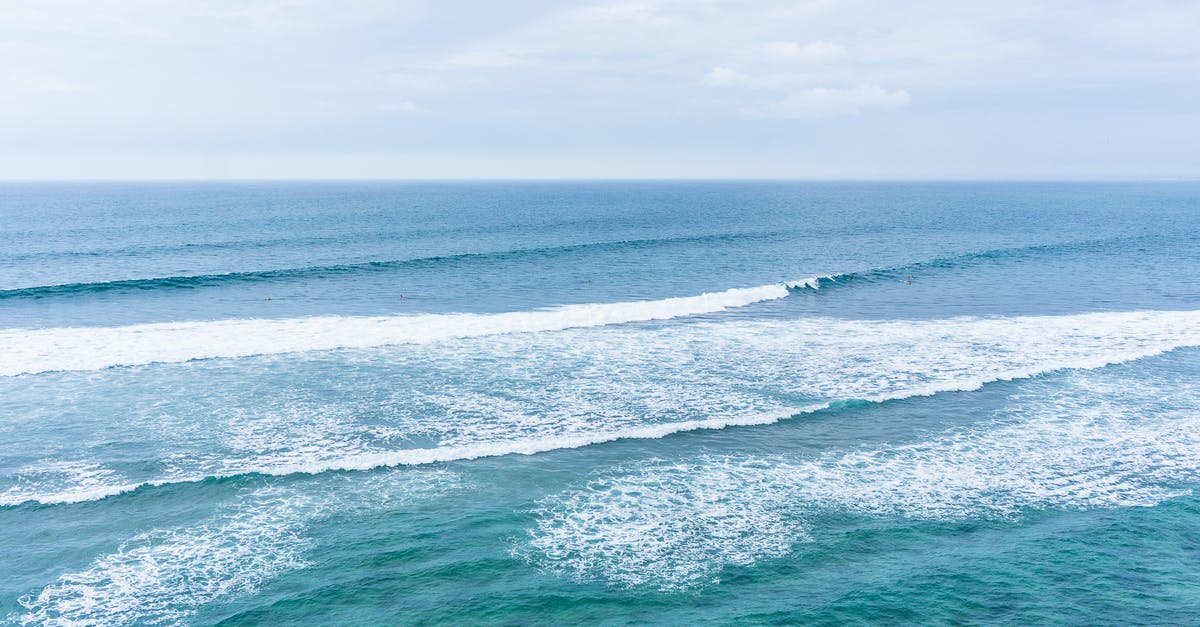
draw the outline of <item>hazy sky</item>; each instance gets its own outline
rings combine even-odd
[[[494,2],[341,0],[329,1],[0,0],[0,178],[699,178],[1200,178],[1200,2],[871,1],[867,0],[573,2],[528,0]]]

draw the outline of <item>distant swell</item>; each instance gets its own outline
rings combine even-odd
[[[1047,254],[1059,254],[1073,252],[1091,252],[1104,250],[1113,246],[1133,247],[1137,244],[1163,243],[1164,237],[1133,236],[1104,239],[982,250],[893,266],[870,268],[855,272],[847,272],[821,277],[821,285],[847,285],[853,281],[868,283],[905,280],[916,274],[931,270],[948,270],[965,269],[999,261],[1025,259]],[[1192,234],[1181,234],[1178,238],[1188,240]]]
[[[193,289],[243,283],[249,284],[283,280],[341,277],[402,269],[415,269],[471,263],[485,263],[581,253],[636,249],[673,244],[687,244],[766,237],[772,234],[723,234],[688,237],[629,240],[446,255],[394,260],[222,273],[122,279],[109,281],[86,282],[42,285],[0,290],[0,300],[12,299],[66,297],[85,294],[132,292],[167,289]]]
[[[227,358],[347,348],[364,348],[511,333],[538,332],[669,319],[714,312],[787,297],[789,289],[818,288],[821,278],[813,277],[790,284],[774,284],[658,300],[568,305],[548,309],[494,314],[463,313],[366,317],[326,316],[286,319],[238,319],[198,322],[153,323],[119,327],[74,327],[39,329],[11,329],[0,331],[0,377],[54,371],[99,370],[107,367],[182,362],[198,359]]]
[[[194,289],[244,283],[249,284],[283,280],[330,278],[393,271],[400,269],[416,269],[474,263],[485,263],[608,251],[632,250],[670,245],[757,239],[779,236],[783,233],[740,233],[671,238],[627,240],[446,255],[394,260],[222,273],[122,279],[105,281],[42,285],[0,290],[0,300],[29,298],[33,299],[76,296],[85,294],[134,292],[167,289]],[[1001,259],[1009,259],[1068,251],[1098,250],[1113,245],[1128,245],[1148,239],[1141,236],[985,250],[895,266],[875,268],[823,277],[824,282],[839,283],[851,278],[867,280],[898,278],[920,270],[965,267]]]

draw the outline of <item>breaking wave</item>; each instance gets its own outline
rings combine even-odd
[[[855,321],[823,319],[780,321],[715,321],[695,324],[565,331],[561,333],[479,337],[349,356],[329,355],[319,361],[274,360],[268,368],[283,383],[266,389],[243,369],[263,372],[264,363],[231,363],[217,370],[196,373],[180,367],[160,369],[149,388],[96,388],[111,380],[76,375],[88,395],[117,398],[126,415],[121,424],[104,426],[105,439],[135,441],[156,451],[165,474],[133,474],[108,466],[84,445],[74,456],[52,447],[38,453],[39,429],[54,431],[66,415],[72,428],[90,432],[69,394],[44,403],[43,414],[0,425],[0,437],[24,443],[25,467],[0,481],[0,504],[72,502],[102,498],[144,486],[254,473],[276,475],[412,465],[575,448],[622,439],[653,439],[681,432],[771,423],[847,400],[877,402],[975,389],[994,381],[1023,379],[1062,369],[1092,369],[1200,344],[1200,311],[1179,311],[913,321]],[[287,381],[328,378],[344,401],[326,401],[288,386]],[[218,376],[211,389],[202,387],[195,394],[215,397],[216,409],[181,392],[176,406],[160,399],[163,387],[182,391],[209,376]],[[40,389],[11,379],[12,392],[46,396]],[[142,377],[110,379],[121,387]],[[60,390],[64,380],[47,383]]]
[[[464,313],[386,316],[320,316],[286,319],[241,319],[195,322],[150,323],[120,327],[76,327],[0,330],[0,342],[6,349],[0,356],[0,377],[63,370],[96,370],[110,367],[350,348],[363,348],[513,333],[538,332],[677,318],[720,311],[787,297],[789,289],[818,288],[821,279],[813,276],[793,284],[774,284],[658,300],[568,305],[539,310],[493,314]]]

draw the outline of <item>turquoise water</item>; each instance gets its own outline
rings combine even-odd
[[[0,197],[0,619],[12,624],[765,623],[1190,623],[1200,611],[1200,267],[1200,188],[1193,184],[561,183],[3,184]]]

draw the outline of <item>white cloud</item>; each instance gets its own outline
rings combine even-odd
[[[0,152],[20,157],[41,150],[47,173],[74,155],[177,150],[231,158],[247,150],[339,152],[454,150],[460,153],[525,154],[557,168],[560,155],[612,149],[611,169],[645,161],[649,172],[665,172],[647,153],[711,160],[715,173],[728,166],[729,150],[763,155],[762,136],[784,149],[791,142],[880,143],[879,163],[903,168],[942,165],[959,169],[978,153],[971,142],[1011,141],[1010,153],[987,151],[989,162],[1026,172],[1030,146],[1064,157],[1075,151],[1094,162],[1152,172],[1144,157],[1170,152],[1171,172],[1195,171],[1196,157],[1185,149],[1196,140],[1200,39],[1194,35],[1200,4],[1169,0],[1147,3],[1035,2],[1031,0],[990,0],[968,3],[922,0],[902,4],[872,0],[527,0],[473,5],[470,13],[436,0],[222,0],[170,4],[154,0],[0,0]],[[823,137],[803,133],[798,124],[779,123],[779,132],[754,135],[745,129],[770,129],[772,119],[854,115],[892,109],[892,114],[822,121]],[[928,128],[948,149],[912,158],[910,142],[895,138]],[[382,110],[422,124],[381,130],[377,122]],[[1130,133],[1123,142],[1096,143],[1120,124]],[[843,167],[853,171],[863,157],[855,152]],[[445,173],[461,173],[448,158]],[[926,106],[905,108],[915,96]],[[1059,138],[1076,132],[1073,144]]]
[[[860,85],[855,87],[845,89],[818,87],[792,92],[782,100],[760,106],[743,108],[742,112],[749,115],[774,117],[805,118],[825,117],[856,114],[865,109],[890,109],[906,106],[912,99],[906,90],[889,91],[877,85]]]
[[[585,7],[577,12],[576,16],[584,21],[605,22],[638,22],[653,18],[657,15],[660,2],[646,1],[633,1],[610,4],[604,4]]]
[[[730,68],[722,66],[719,66],[714,68],[704,77],[703,82],[708,85],[724,87],[730,86],[745,85],[750,82],[750,77]]]
[[[804,44],[792,42],[770,42],[760,46],[760,55],[766,59],[776,61],[815,63],[836,59],[845,55],[846,51],[844,47],[838,44],[822,41],[818,41]]]

